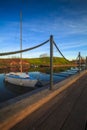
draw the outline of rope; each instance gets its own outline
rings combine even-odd
[[[85,61],[83,57],[81,55],[81,59],[82,63],[85,63]]]
[[[66,61],[71,62],[69,60],[65,58],[65,57],[59,49],[55,42],[53,41],[54,44],[58,51],[61,55]]]
[[[11,55],[11,54],[15,54],[28,51],[35,49],[47,43],[48,42],[50,41],[48,40],[36,46],[22,50],[12,52],[0,53],[0,56]]]
[[[79,57],[79,54],[76,58],[77,61]]]

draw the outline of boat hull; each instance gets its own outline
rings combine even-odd
[[[33,80],[29,79],[26,79],[22,78],[24,79],[20,78],[14,78],[7,76],[5,76],[5,82],[7,82],[15,85],[29,87],[35,87],[35,86],[37,82],[37,80],[35,79],[31,79]]]

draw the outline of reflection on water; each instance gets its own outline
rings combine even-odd
[[[32,90],[32,88],[24,87],[20,86],[16,86],[12,84],[6,83],[5,86],[5,88],[12,92],[13,93],[15,93],[19,95],[20,94],[22,94]]]
[[[4,74],[0,74],[0,102],[3,102],[17,96],[28,92],[32,90],[31,88],[18,86],[7,83],[4,82]]]
[[[12,85],[4,82],[4,74],[0,74],[0,103],[10,99],[14,97],[18,97],[17,96],[31,91],[34,89],[28,87],[24,87]],[[37,87],[42,87],[43,85],[43,87],[49,84],[50,76],[51,75],[39,72],[29,72],[29,75],[39,80],[40,81],[39,84],[36,85],[35,89],[39,88]],[[69,71],[58,73],[54,73],[53,77],[53,81],[54,83],[59,82],[62,80],[63,80],[71,75],[75,74],[77,71],[78,70],[73,70],[73,71],[71,70],[67,70]]]

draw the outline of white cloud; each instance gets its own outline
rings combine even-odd
[[[77,42],[79,43],[63,43],[59,44],[60,48],[63,48],[61,49],[68,51],[66,50],[73,49],[78,49],[80,47],[81,48],[82,47],[86,47],[87,49],[87,43]]]

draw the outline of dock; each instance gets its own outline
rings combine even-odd
[[[26,96],[26,98],[21,100],[21,99],[17,101],[15,100],[11,101],[13,104],[10,105],[9,102],[3,109],[3,106],[0,110],[0,130],[55,130],[87,130],[87,71],[82,71],[84,72],[79,73],[76,75],[72,76],[69,78],[55,85],[53,86],[55,86],[53,90],[48,90],[48,88],[30,97],[30,98]]]

